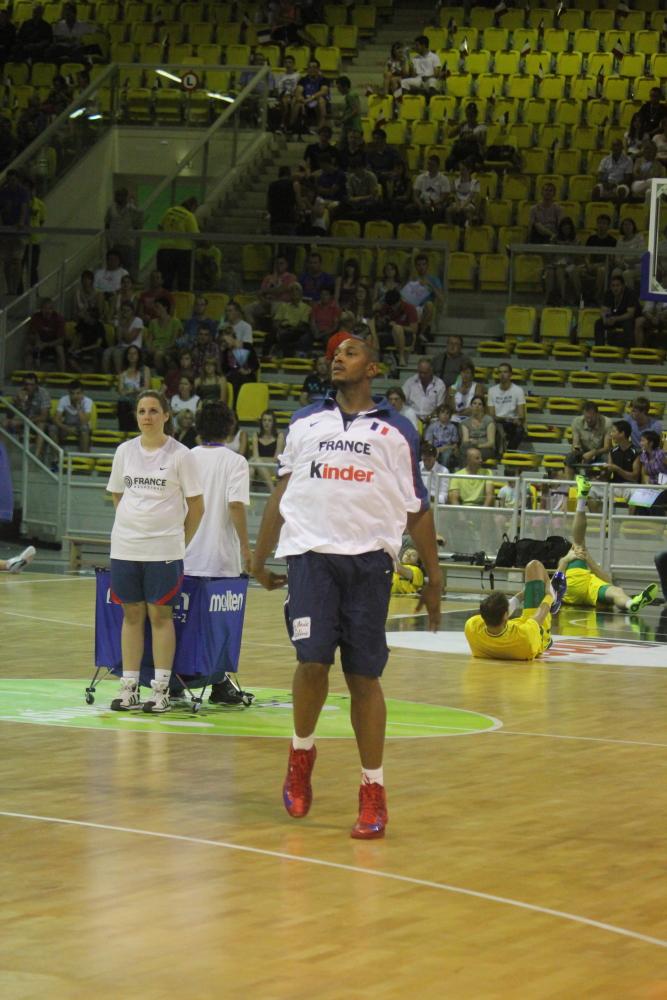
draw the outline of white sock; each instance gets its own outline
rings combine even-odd
[[[154,673],[154,678],[156,682],[164,686],[168,686],[171,676],[171,670],[163,670],[155,668]]]
[[[296,750],[310,750],[314,745],[315,737],[314,733],[307,737],[301,738],[295,732],[292,738],[292,747]]]
[[[380,785],[384,785],[383,778],[383,766],[373,769],[362,768],[362,784],[367,784],[376,783]]]
[[[132,681],[137,687],[139,683],[139,671],[130,671],[124,669],[122,675],[124,679]]]
[[[508,605],[508,609],[510,616],[520,609],[523,605],[523,599],[516,595],[509,599]]]
[[[630,609],[633,601],[633,598],[628,598],[628,599],[625,605],[625,609],[628,610]]]
[[[576,512],[586,512],[587,508],[587,499],[582,497],[577,499],[576,504]]]

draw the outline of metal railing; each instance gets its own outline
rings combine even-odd
[[[19,420],[22,426],[20,440],[0,424],[0,435],[7,444],[13,475],[18,467],[20,479],[20,505],[22,512],[21,531],[26,534],[38,534],[51,540],[59,540],[62,533],[62,513],[64,480],[63,473],[65,452],[50,436],[23,414],[6,397],[0,397],[5,409],[5,413]],[[52,466],[37,457],[31,449],[31,437],[33,436],[42,440],[45,453],[54,455]]]

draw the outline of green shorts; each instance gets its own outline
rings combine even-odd
[[[540,579],[526,581],[524,588],[524,609],[538,608],[546,593],[544,581]]]

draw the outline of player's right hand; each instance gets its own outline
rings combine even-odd
[[[254,568],[252,575],[257,582],[261,584],[265,589],[270,590],[277,589],[283,586],[287,583],[287,574],[277,574],[263,566]]]

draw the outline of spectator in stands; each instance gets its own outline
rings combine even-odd
[[[629,421],[621,420],[612,423],[611,434],[611,447],[606,464],[602,470],[601,477],[612,483],[635,483],[639,482],[641,465],[639,454],[640,445],[638,440],[637,447],[633,445],[631,438],[632,429]],[[599,488],[593,483],[589,496],[592,499],[599,499],[602,494]],[[632,490],[625,491],[615,491],[615,497],[628,499]]]
[[[221,349],[212,336],[208,325],[204,324],[200,324],[197,333],[195,344],[191,351],[193,369],[196,376],[198,376],[203,372],[205,364],[208,358],[213,358],[216,364],[217,370],[221,371]]]
[[[275,307],[280,302],[289,301],[289,287],[298,280],[290,270],[287,256],[279,253],[275,259],[272,271],[263,277],[257,299],[246,308],[246,315],[253,328],[267,332],[271,329]]]
[[[633,163],[630,157],[623,151],[623,143],[619,138],[612,141],[610,154],[603,158],[598,167],[598,184],[593,188],[592,200],[597,201],[605,200],[620,203],[628,198],[633,172]]]
[[[662,435],[653,430],[644,430],[641,435],[640,442],[641,482],[649,484],[664,483],[667,475],[667,456],[662,448]]]
[[[45,61],[48,48],[49,50],[53,43],[53,31],[51,25],[44,20],[44,6],[36,3],[33,8],[31,18],[20,25],[16,38],[16,45],[13,55],[14,60],[18,61],[23,60],[34,62]]]
[[[15,46],[16,40],[17,29],[10,19],[9,8],[4,8],[0,10],[0,65],[3,65],[11,59],[12,52]]]
[[[66,371],[65,346],[65,324],[64,317],[56,311],[52,298],[44,298],[41,303],[40,307],[32,316],[29,323],[26,343],[25,368],[42,368],[43,355],[50,354],[55,355],[58,371]]]
[[[386,181],[384,187],[384,200],[382,208],[382,215],[391,220],[393,224],[397,225],[405,221],[411,221],[418,216],[419,211],[415,201],[412,180],[406,163],[399,158],[394,166],[392,173]]]
[[[376,281],[372,295],[372,309],[375,314],[384,303],[386,294],[389,290],[397,290],[400,294],[401,286],[400,275],[397,265],[392,262],[387,262],[383,267],[381,277]]]
[[[390,387],[387,391],[386,396],[387,400],[394,409],[407,419],[413,426],[417,430],[419,430],[419,419],[413,408],[406,403],[406,396],[401,386],[397,385]]]
[[[502,429],[505,435],[508,449],[514,450],[519,446],[524,434],[524,424],[526,408],[524,390],[512,381],[513,370],[510,363],[500,363],[498,370],[499,382],[490,388],[488,396],[488,408],[489,414]]]
[[[295,282],[289,288],[290,298],[288,302],[279,303],[275,308],[273,329],[265,338],[263,344],[263,358],[269,358],[274,355],[276,344],[278,352],[288,354],[299,343],[308,344],[311,336],[310,323],[311,305],[303,300],[303,291],[301,283]],[[322,286],[333,290],[333,283]],[[319,292],[317,298],[313,301],[319,301]]]
[[[667,165],[667,115],[661,122],[660,131],[653,136],[653,140],[656,146],[658,158],[663,165]]]
[[[314,173],[322,169],[322,159],[325,157],[336,165],[339,165],[339,154],[338,150],[332,143],[333,132],[329,125],[324,125],[318,129],[318,142],[310,144],[306,147],[304,155],[304,163],[309,173]]]
[[[162,274],[160,270],[156,269],[150,272],[148,287],[140,293],[138,312],[145,325],[158,314],[154,311],[154,303],[158,298],[167,299],[169,306],[169,310],[172,315],[175,311],[175,301],[171,291],[164,286]]]
[[[163,380],[163,391],[168,400],[177,393],[180,380],[182,376],[187,376],[196,384],[198,372],[195,368],[194,359],[194,352],[189,350],[182,350],[176,358],[171,360],[171,364]],[[213,361],[217,364],[219,357],[219,353],[213,356]]]
[[[361,110],[360,98],[358,92],[352,89],[352,84],[348,76],[339,76],[336,82],[337,89],[343,99],[340,121],[341,127],[340,141],[342,145],[347,145],[347,136],[350,130],[362,131]]]
[[[553,243],[556,239],[559,224],[563,216],[563,212],[560,206],[555,203],[556,191],[555,185],[550,182],[545,182],[542,188],[542,200],[531,208],[529,220],[529,243]]]
[[[446,162],[446,170],[456,170],[461,162],[471,163],[475,168],[479,169],[483,167],[486,141],[486,124],[480,123],[477,103],[469,102],[465,108],[463,121],[459,124],[450,124],[448,131],[448,139],[455,139],[451,152]]]
[[[440,170],[440,158],[436,155],[430,155],[427,161],[427,170],[418,175],[413,187],[413,194],[414,202],[423,221],[429,226],[445,218],[446,211],[452,200],[451,184],[448,178]]]
[[[102,367],[103,352],[107,346],[106,329],[100,319],[94,319],[89,323],[77,323],[75,329],[73,337],[67,347],[67,358],[69,369],[75,372],[81,372],[84,366],[88,366],[91,372],[99,372]]]
[[[62,448],[69,434],[76,434],[79,452],[90,452],[90,440],[91,430],[90,423],[93,410],[93,400],[84,395],[82,384],[79,380],[73,380],[69,386],[69,391],[58,402],[53,418],[52,436]]]
[[[423,440],[420,451],[420,473],[425,487],[432,503],[446,504],[448,502],[449,474],[448,469],[439,462],[437,452],[434,446]]]
[[[472,415],[472,402],[477,397],[483,397],[483,387],[474,379],[474,367],[472,363],[464,363],[454,384],[449,384],[447,399],[453,414],[452,418],[454,422],[460,422]],[[444,379],[446,385],[448,380]]]
[[[609,291],[604,295],[600,318],[595,322],[594,333],[596,345],[607,345],[627,348],[632,347],[634,342],[634,327],[638,309],[638,301],[634,292],[626,286],[622,274],[615,270],[611,275]]]
[[[165,286],[169,289],[189,290],[191,286],[191,278],[194,244],[191,239],[176,236],[161,240],[161,245],[157,252],[157,267],[162,273]],[[157,227],[166,233],[195,234],[200,232],[196,214],[198,201],[196,197],[190,196],[179,205],[172,206],[164,213]]]
[[[306,376],[303,383],[299,401],[301,406],[320,401],[327,395],[332,387],[330,363],[325,354],[313,359],[313,371]]]
[[[26,186],[22,183],[16,170],[12,169],[7,171],[6,178],[0,189],[0,225],[19,229],[28,225],[30,216],[30,195]],[[2,260],[7,293],[12,296],[17,294],[21,276],[21,265],[24,253],[25,239],[18,234],[14,235],[10,233],[0,236],[0,259]]]
[[[419,318],[417,344],[418,349],[425,346],[426,342],[434,341],[433,327],[435,323],[437,309],[444,304],[444,295],[442,282],[437,275],[428,273],[429,265],[429,259],[426,253],[419,252],[414,259],[415,275],[402,287],[401,296],[404,301],[409,303],[415,307]]]
[[[97,294],[94,288],[94,274],[92,270],[87,269],[81,272],[79,283],[75,289],[74,312],[74,317],[75,321],[82,320],[89,323],[93,318],[97,319],[99,315],[97,308]]]
[[[461,373],[464,366],[469,366],[474,372],[474,366],[470,357],[464,354],[462,338],[456,334],[452,334],[447,338],[446,349],[442,354],[436,355],[433,363],[435,371],[448,388],[454,384]]]
[[[337,148],[339,159],[339,165],[342,170],[349,171],[352,160],[362,159],[365,165],[367,156],[363,133],[354,129],[350,129],[347,134],[345,143],[340,143]]]
[[[293,235],[296,231],[298,215],[297,195],[294,180],[289,166],[281,166],[279,169],[278,178],[270,183],[267,190],[267,209],[269,216],[269,230],[272,235]]]
[[[346,188],[346,175],[338,166],[336,160],[326,152],[320,158],[320,168],[312,174],[311,178],[316,196],[321,198],[328,203],[336,203],[331,205],[332,208],[337,207],[337,203],[343,200]]]
[[[180,320],[170,314],[169,301],[165,298],[158,298],[153,302],[154,319],[150,320],[145,332],[145,348],[150,354],[153,366],[161,375],[166,371],[168,356],[175,348],[176,341],[182,332],[182,325]]]
[[[579,266],[577,262],[578,258],[567,256],[550,256],[545,259],[545,287],[547,304],[579,304],[581,297],[581,279]],[[576,232],[572,219],[567,216],[561,219],[558,224],[554,245],[565,246],[578,245]]]
[[[290,128],[295,131],[297,127],[301,130],[307,127],[309,123],[322,127],[325,122],[328,112],[330,98],[328,81],[321,73],[320,64],[317,59],[311,59],[308,64],[306,75],[301,77],[297,85],[292,103]]]
[[[280,110],[280,126],[283,130],[287,130],[290,124],[292,103],[301,74],[296,68],[295,58],[291,55],[285,55],[284,60],[284,72],[276,76],[275,90]]]
[[[392,43],[389,56],[386,62],[383,77],[383,91],[386,96],[392,95],[401,88],[403,78],[408,76],[408,54],[405,47],[401,41],[396,41]]]
[[[608,258],[598,255],[589,255],[584,259],[584,263],[579,265],[580,279],[586,300],[590,300],[587,286],[592,283],[594,290],[595,301],[600,304],[603,296],[606,279]],[[611,226],[611,217],[605,213],[601,213],[596,220],[596,232],[587,237],[586,247],[615,247],[617,242],[615,237],[610,234],[609,230]]]
[[[380,350],[386,350],[392,347],[396,349],[398,365],[402,367],[407,364],[407,356],[415,347],[419,323],[419,318],[415,307],[403,300],[398,289],[390,288],[385,294],[383,303],[375,312],[375,330]],[[430,375],[421,379],[422,390],[414,389],[416,396],[433,396],[435,389],[439,389],[440,379],[432,380],[432,366],[429,359],[421,359],[427,361],[430,368]],[[425,398],[420,400],[422,408],[426,407],[429,414],[434,411],[436,405],[444,400],[444,397],[431,399],[427,407]],[[420,417],[422,416],[421,410],[415,407]],[[411,377],[419,381],[419,375]],[[406,381],[405,392],[409,394]]]
[[[196,288],[213,290],[219,287],[222,275],[222,253],[219,247],[215,245],[209,240],[202,240],[196,247],[194,253],[194,284]]]
[[[434,419],[430,421],[424,432],[423,439],[435,448],[438,462],[442,465],[452,469],[456,466],[459,450],[460,437],[458,424],[452,421],[452,409],[446,402],[437,408]]]
[[[444,382],[438,377],[434,375],[432,360],[428,357],[420,357],[417,366],[417,373],[407,379],[403,385],[407,403],[411,406],[422,421],[427,421],[445,400],[446,390]]]
[[[406,92],[421,92],[429,95],[438,91],[442,67],[441,60],[435,52],[431,51],[429,38],[425,35],[415,37],[414,44],[417,55],[410,55],[407,75],[402,80],[401,89]]]
[[[458,176],[454,178],[453,187],[453,199],[450,206],[449,215],[450,222],[458,226],[475,225],[480,225],[483,220],[484,203],[482,199],[480,181],[472,175],[476,165],[474,158],[470,157],[460,163]]]
[[[375,175],[372,171],[366,168],[364,159],[358,156],[351,159],[346,177],[346,191],[341,213],[346,217],[357,219],[363,222],[376,217],[381,203],[381,188]]]
[[[272,492],[274,487],[274,471],[277,458],[284,450],[285,442],[285,436],[278,428],[275,415],[272,410],[265,410],[260,417],[258,425],[258,430],[253,433],[251,440],[251,457],[249,461],[253,480],[259,480],[261,485],[265,487],[267,492]]]
[[[259,365],[259,360],[252,345],[236,346],[236,340],[231,332],[225,331],[221,337],[221,370],[227,381],[232,386],[234,399],[232,403],[235,407],[239,391],[242,385],[251,382],[256,382]]]
[[[141,348],[131,344],[125,351],[121,367],[122,371],[118,374],[116,386],[118,395],[117,411],[119,431],[129,432],[137,430],[136,415],[136,401],[140,392],[151,387],[151,375],[150,368],[145,364]]]
[[[232,330],[238,347],[252,345],[253,341],[253,332],[251,326],[244,317],[243,311],[239,305],[235,300],[231,300],[228,304],[226,310],[225,315],[221,320],[219,328],[220,333],[225,330]]]
[[[572,480],[578,471],[582,471],[585,476],[590,477],[592,467],[604,464],[605,458],[611,447],[611,420],[599,412],[597,404],[591,400],[584,404],[583,413],[574,417],[571,425],[572,433],[572,449],[565,459],[565,478]]]
[[[663,165],[658,157],[656,144],[652,140],[648,139],[643,142],[640,156],[635,160],[633,170],[633,178],[630,189],[632,199],[637,200],[649,200],[652,180],[656,178],[664,178],[667,174]]]
[[[486,411],[486,407],[482,396],[475,396],[472,400],[470,406],[470,415],[460,422],[461,440],[461,451],[463,456],[467,455],[468,448],[473,447],[479,451],[483,460],[497,457],[496,442],[496,422]]]
[[[341,314],[341,309],[329,289],[325,287],[321,290],[320,300],[312,303],[310,318],[312,338],[310,349],[324,350],[329,337],[338,330]]]
[[[128,274],[127,269],[122,266],[119,255],[115,249],[110,249],[106,255],[106,266],[96,269],[94,276],[94,287],[97,294],[97,305],[100,316],[105,322],[112,319],[115,307],[116,296],[120,288],[122,278]]]
[[[114,344],[105,349],[102,359],[102,367],[104,372],[109,373],[113,371],[120,373],[124,357],[129,346],[143,347],[144,323],[134,310],[131,304],[126,302],[122,305],[117,319],[114,325]]]
[[[478,448],[472,445],[467,448],[465,466],[455,475],[450,480],[449,485],[448,504],[455,505],[493,507],[495,502],[493,482],[490,477],[490,470],[482,467],[482,454]],[[471,476],[478,477],[485,477],[486,481],[481,478],[467,478]]]
[[[322,260],[320,252],[314,251],[309,254],[305,270],[299,277],[298,285],[303,299],[307,302],[318,301],[323,287],[327,287],[334,293],[335,285],[333,276],[322,269]],[[294,301],[294,283],[290,289],[290,303]]]
[[[200,402],[199,396],[195,395],[194,380],[191,376],[181,373],[178,385],[178,392],[171,397],[170,402],[170,407],[172,414],[176,416],[184,409],[188,409],[195,415]]]
[[[197,432],[195,428],[195,413],[190,409],[185,408],[180,410],[175,419],[175,423],[174,438],[186,447],[190,449],[194,448],[197,444]]]
[[[621,271],[624,281],[628,288],[634,289],[639,284],[641,267],[641,255],[646,251],[647,243],[645,235],[638,232],[636,224],[632,218],[624,218],[620,225],[620,235],[616,246],[632,253],[630,257],[620,256],[614,258],[614,262]]]
[[[200,326],[208,326],[212,339],[216,338],[218,330],[218,322],[206,315],[209,303],[205,295],[198,295],[194,298],[192,315],[182,322],[182,332],[176,339],[175,346],[178,350],[193,349]]]
[[[118,316],[122,305],[129,304],[135,313],[138,313],[139,298],[129,274],[122,277],[119,290],[116,295],[114,305],[114,320]]]
[[[54,61],[64,60],[76,62],[81,61],[91,53],[91,47],[85,44],[84,36],[91,34],[94,30],[94,26],[84,21],[79,21],[77,17],[77,8],[75,3],[64,3],[62,10],[63,17],[53,27],[54,43],[49,53],[49,58]],[[99,54],[99,47],[95,46],[98,54]]]
[[[637,451],[639,450],[641,436],[645,431],[649,430],[662,436],[663,427],[661,421],[650,416],[650,402],[648,398],[644,396],[639,396],[634,399],[631,405],[630,417],[628,419],[632,444]]]
[[[642,314],[635,319],[634,336],[634,342],[637,347],[649,347],[659,349],[664,349],[667,342],[667,301],[647,301],[640,303]]]
[[[383,195],[386,201],[386,189],[387,183],[393,175],[396,164],[400,162],[400,157],[396,149],[387,143],[387,135],[383,128],[376,126],[372,133],[372,141],[367,148],[366,160],[368,168],[374,173],[382,187]]]
[[[238,419],[235,412],[231,411],[232,423],[228,434],[225,440],[225,446],[232,451],[243,456],[247,455],[248,447],[248,439],[246,431],[239,426]]]
[[[208,356],[204,358],[203,368],[195,380],[195,392],[203,403],[210,401],[218,401],[227,402],[227,381],[219,372],[217,359],[213,356]]]
[[[53,78],[50,89],[42,105],[43,110],[47,116],[58,117],[66,108],[71,102],[73,98],[73,89],[66,77],[58,72]]]
[[[643,104],[637,113],[637,124],[639,137],[643,139],[651,138],[656,132],[660,130],[662,120],[667,116],[667,106],[663,101],[660,87],[653,87],[649,94],[649,100]]]
[[[361,271],[360,266],[357,260],[353,258],[349,258],[344,261],[342,275],[336,277],[334,297],[336,302],[342,310],[354,310],[356,303],[356,293],[361,281]]]
[[[50,408],[50,398],[47,390],[39,385],[37,375],[32,372],[26,372],[21,386],[17,391],[12,403],[17,410],[31,421],[41,430],[47,433]],[[22,434],[23,422],[8,411],[4,417],[4,427],[10,433],[18,435]],[[35,439],[34,455],[40,459],[43,452],[45,439],[39,434]]]

